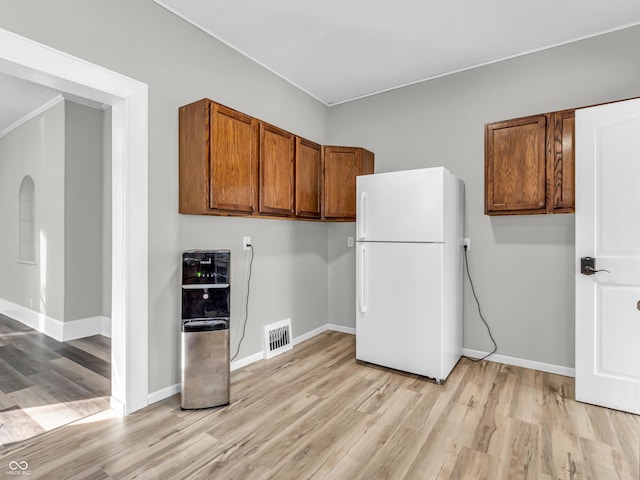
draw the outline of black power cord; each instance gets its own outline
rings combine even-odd
[[[252,266],[254,255],[254,250],[253,245],[249,244],[247,245],[251,250],[251,254],[249,266],[249,271],[247,283],[247,292],[245,306],[245,316],[242,329],[242,334],[235,353],[231,358],[231,362],[236,358],[239,353],[240,347],[243,340],[245,336],[246,330],[246,326],[248,318],[248,305],[250,289],[250,284],[252,272]]]
[[[490,338],[494,345],[494,349],[483,357],[478,359],[468,358],[474,362],[480,362],[497,352],[497,344],[493,336],[490,328],[488,324],[481,311],[480,303],[476,294],[474,286],[471,277],[468,264],[467,251],[467,245],[464,245],[464,257],[467,274],[472,291],[474,297],[477,304],[479,314],[481,319],[485,325]]]

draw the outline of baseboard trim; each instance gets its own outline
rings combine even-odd
[[[125,416],[125,405],[114,397],[112,395],[110,398],[110,408],[117,412],[120,416]]]
[[[4,299],[0,298],[0,313],[5,315],[58,341],[63,342],[95,335],[100,334],[111,338],[111,319],[104,316],[99,316],[91,317],[64,322],[31,309]]]
[[[178,383],[162,389],[154,392],[151,392],[148,396],[148,404],[152,404],[170,397],[180,392],[181,390],[181,385],[182,384]]]
[[[233,371],[258,361],[264,359],[264,355],[263,351],[260,351],[235,361],[231,362],[230,367],[230,371]]]
[[[96,316],[87,318],[64,322],[62,327],[63,331],[63,341],[73,340],[78,338],[82,338],[99,334],[111,338],[111,319],[104,316]]]
[[[356,329],[352,327],[347,327],[339,325],[333,324],[329,324],[328,326],[328,330],[341,332],[344,333],[354,335],[356,334]]]
[[[490,361],[525,368],[571,377],[575,377],[575,368],[567,367],[541,362],[498,354],[493,354],[486,360]],[[471,349],[463,348],[463,355],[474,359],[481,358],[489,353]]]
[[[299,336],[292,339],[292,343],[294,346],[314,337],[328,330],[330,326],[326,325],[317,328]]]
[[[58,341],[63,341],[64,333],[63,329],[64,323],[54,318],[48,316],[7,300],[0,298],[0,313],[5,315]]]

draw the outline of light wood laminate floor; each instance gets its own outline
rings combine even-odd
[[[99,335],[61,343],[4,315],[0,314],[0,449],[17,442],[24,441],[42,433],[108,409],[111,385],[110,378],[110,339]],[[0,479],[3,472],[0,465]]]
[[[422,378],[354,361],[355,337],[327,331],[270,360],[257,362],[232,373],[231,405],[217,409],[181,411],[179,394],[123,418],[111,413],[98,414],[78,424],[66,426],[0,452],[0,474],[13,462],[27,462],[31,478],[56,479],[327,479],[473,479],[578,479],[582,480],[639,479],[640,417],[575,402],[572,378],[489,362],[474,363],[463,358],[442,387]]]

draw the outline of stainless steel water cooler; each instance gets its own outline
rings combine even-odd
[[[226,250],[191,250],[183,252],[181,341],[182,345],[182,374],[181,378],[182,398],[181,405],[183,409],[196,409],[227,405],[230,400],[230,371],[229,338],[230,303],[230,287],[229,278],[230,252]]]

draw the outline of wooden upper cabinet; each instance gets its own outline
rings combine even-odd
[[[296,137],[295,160],[295,216],[307,218],[320,218],[321,214],[321,146],[315,143],[300,137]]]
[[[547,201],[554,213],[571,213],[575,211],[575,155],[574,151],[575,139],[575,110],[566,110],[549,114],[550,126],[548,133],[547,161],[548,197]]]
[[[257,154],[258,125],[255,119],[234,110],[215,103],[207,99],[196,102],[179,108],[179,212],[193,214],[224,213],[252,214],[257,208],[258,159]]]
[[[179,212],[189,214],[229,215],[240,216],[284,217],[304,220],[355,221],[355,179],[357,175],[373,173],[373,153],[359,147],[325,147],[247,115],[207,99],[203,99],[179,108]]]
[[[179,213],[201,214],[206,213],[209,208],[208,204],[209,188],[208,166],[209,150],[209,108],[205,99],[179,108]]]
[[[538,115],[488,124],[485,127],[485,215],[506,215],[574,212],[573,138],[574,134],[574,110]]]
[[[323,149],[323,166],[324,172],[323,195],[323,218],[330,220],[355,221],[356,197],[356,185],[355,178],[359,175],[370,174],[374,172],[374,154],[364,149],[357,147],[348,147],[326,146]]]
[[[539,115],[486,125],[485,184],[486,195],[485,206],[485,214],[525,211],[546,212],[546,163],[545,159],[546,133],[546,115]]]
[[[259,156],[260,160],[259,167],[259,213],[289,216],[294,215],[294,165],[295,135],[264,122],[260,122],[259,133]]]
[[[218,104],[212,103],[210,130],[211,145],[210,150],[210,188],[209,192],[210,208],[220,210],[236,212],[251,213],[255,211],[257,200],[257,177],[258,169],[257,146],[257,120],[244,114]]]

